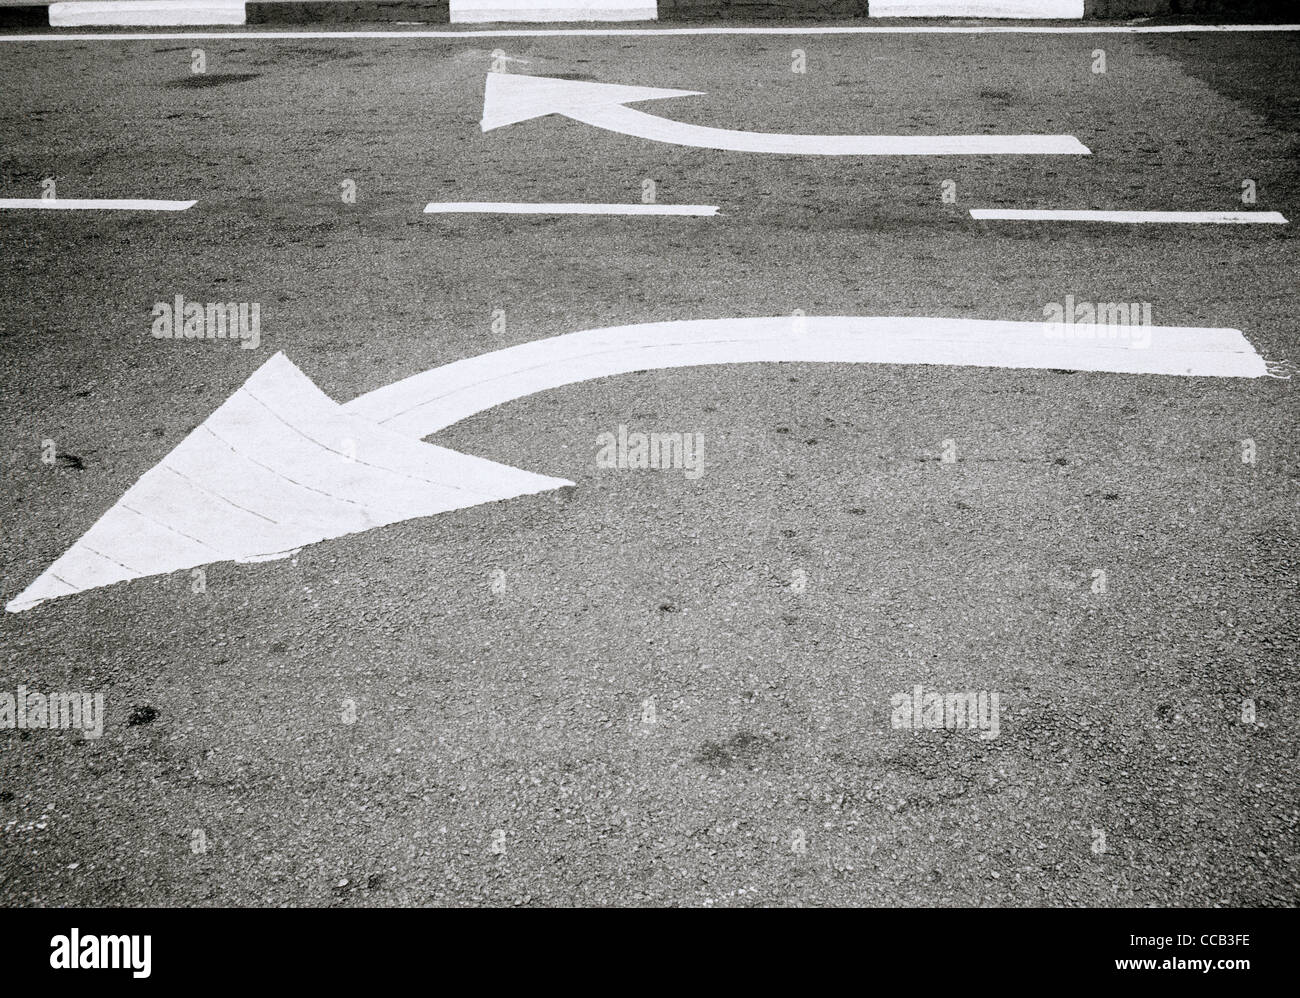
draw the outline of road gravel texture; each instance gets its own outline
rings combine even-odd
[[[1297,382],[945,367],[775,364],[651,371],[568,386],[482,412],[432,437],[437,444],[576,483],[574,487],[407,522],[311,546],[284,561],[209,565],[201,594],[188,572],[93,590],[0,619],[0,689],[104,691],[104,735],[0,729],[0,902],[10,905],[1294,906],[1300,898],[1297,852]],[[16,595],[277,350],[338,402],[449,361],[577,329],[673,319],[777,315],[917,315],[1036,320],[1050,301],[1150,302],[1156,324],[1238,327],[1270,363],[1297,359],[1297,239],[1292,226],[1143,226],[972,222],[970,207],[1299,211],[1300,37],[1242,36],[915,35],[31,43],[0,48],[0,197],[37,197],[51,175],[60,196],[199,199],[186,213],[5,212],[0,222],[0,429],[3,598]],[[1091,148],[1091,157],[853,158],[742,155],[656,144],[549,117],[481,134],[482,89],[498,47],[514,72],[704,92],[642,109],[705,126],[802,133],[1067,133]],[[427,201],[640,201],[647,178],[661,203],[718,204],[716,218],[422,215]],[[261,345],[152,338],[150,309],[175,297],[261,303]],[[998,693],[1000,733],[895,729],[890,698],[916,688]],[[704,475],[598,468],[596,437],[619,429],[704,434]],[[1255,181],[1257,204],[1241,205],[1242,180]]]

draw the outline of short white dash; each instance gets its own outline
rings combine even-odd
[[[1242,212],[1209,211],[1205,212],[1169,211],[1040,210],[1033,209],[970,209],[971,218],[989,220],[1107,222],[1118,223],[1259,224],[1287,224],[1288,220],[1279,213],[1262,211]]]
[[[473,202],[437,202],[426,205],[423,213],[466,213],[632,215],[713,216],[719,211],[717,206],[705,205],[586,203]]]
[[[197,204],[195,200],[185,201],[138,199],[84,199],[62,198],[53,199],[35,198],[0,198],[0,209],[89,210],[183,211]]]

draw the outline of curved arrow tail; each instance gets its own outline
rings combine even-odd
[[[1264,362],[1238,329],[1134,326],[1135,337],[1119,338],[1106,327],[1077,327],[1057,338],[1044,322],[914,317],[777,317],[664,322],[585,330],[520,345],[445,365],[368,393],[345,405],[343,409],[408,436],[422,437],[503,402],[567,384],[639,370],[747,362],[833,362],[949,365],[1098,371],[1145,374],[1256,377],[1266,374]]]

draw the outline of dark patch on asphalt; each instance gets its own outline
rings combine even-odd
[[[169,81],[161,86],[169,89],[186,88],[190,89],[218,87],[229,84],[245,82],[260,77],[261,73],[220,73],[210,74],[194,74],[178,80]]]
[[[84,470],[85,465],[83,459],[77,455],[65,452],[57,455],[57,460],[59,464],[77,470]]]
[[[127,725],[132,727],[146,725],[151,723],[158,717],[158,712],[152,705],[140,705],[132,708],[127,720]]]
[[[1293,197],[1300,186],[1300,143],[1295,136],[1300,130],[1300,89],[1293,84],[1300,75],[1300,55],[1294,45],[1263,43],[1258,35],[1189,35],[1149,36],[1143,41],[1155,51],[1179,61],[1181,70],[1226,97],[1243,104],[1280,133],[1288,151],[1280,159],[1284,165],[1286,189],[1270,191],[1269,201],[1280,201],[1285,197]]]
[[[718,767],[725,768],[736,762],[752,763],[773,749],[776,738],[740,731],[721,743],[710,740],[704,742],[696,756],[695,761]]]

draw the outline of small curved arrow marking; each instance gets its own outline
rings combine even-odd
[[[128,579],[162,574],[225,560],[258,561],[285,555],[304,545],[406,520],[575,484],[424,443],[421,438],[490,407],[551,388],[638,370],[753,362],[830,362],[964,365],[1015,368],[1049,368],[1185,376],[1260,377],[1267,373],[1264,362],[1238,329],[1141,326],[1146,347],[1112,337],[1051,338],[1042,323],[941,318],[797,317],[783,316],[652,323],[586,330],[524,344],[448,364],[384,387],[339,406],[280,353],[270,358],[240,389],[146,474],[68,550],[5,608],[15,613],[49,600]]]
[[[534,118],[557,114],[613,132],[664,143],[729,151],[807,155],[1087,155],[1091,151],[1071,135],[958,135],[954,136],[814,135],[763,133],[699,126],[663,118],[625,106],[640,101],[700,95],[700,92],[605,84],[515,74],[489,73],[486,82],[481,127],[484,132]]]

